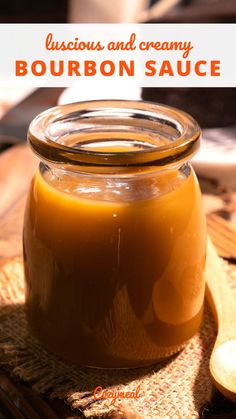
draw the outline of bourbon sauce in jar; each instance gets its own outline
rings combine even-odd
[[[196,122],[188,115],[176,109],[152,103],[129,101],[93,101],[56,107],[41,114],[31,122],[28,135],[30,145],[41,161],[31,184],[26,208],[23,237],[26,291],[26,312],[31,331],[45,347],[64,358],[86,366],[109,368],[137,367],[153,363],[180,350],[199,328],[202,317],[204,293],[204,273],[206,242],[206,225],[198,182],[191,166],[188,161],[199,147],[200,129]]]

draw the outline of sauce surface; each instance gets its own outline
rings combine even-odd
[[[174,170],[156,175],[136,176],[132,182],[121,176],[120,180],[98,178],[92,185],[90,176],[83,176],[79,182],[78,177],[64,173],[60,178],[49,171],[44,173],[38,171],[33,179],[25,213],[24,246],[27,314],[32,331],[47,348],[70,360],[86,365],[102,367],[124,367],[139,366],[150,363],[176,352],[198,329],[201,321],[204,292],[204,275],[206,230],[199,186],[192,170],[187,178]]]

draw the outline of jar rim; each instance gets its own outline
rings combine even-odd
[[[133,166],[162,166],[190,159],[196,152],[200,146],[201,131],[197,122],[188,114],[176,108],[154,102],[126,100],[95,100],[56,106],[41,113],[33,119],[28,130],[28,140],[33,150],[41,160],[55,164],[75,166],[118,166],[122,167]],[[106,151],[89,148],[89,138],[98,139],[100,134],[100,140],[111,140],[129,138],[133,140],[143,138],[143,146],[146,140],[152,142],[146,147],[140,148],[141,141],[136,150]],[[69,129],[78,142],[72,146],[67,144],[66,134]],[[169,141],[160,144],[161,134],[168,130]],[[95,127],[98,116],[100,118],[97,130],[92,133],[93,123]],[[106,115],[103,126],[105,130],[101,128],[101,115]],[[76,120],[78,124],[78,129],[75,134],[73,124]],[[119,120],[126,124],[122,127],[118,124]],[[61,125],[63,129],[59,135],[57,131]],[[91,118],[90,129],[86,125]],[[136,123],[135,129],[131,129],[134,123]],[[128,126],[129,118],[133,121]],[[148,128],[144,129],[145,123]]]

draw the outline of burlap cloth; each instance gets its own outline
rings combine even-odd
[[[185,349],[176,356],[166,361],[153,366],[140,369],[124,370],[104,370],[88,369],[65,363],[42,348],[38,342],[28,333],[24,310],[24,284],[21,258],[16,258],[3,265],[0,269],[0,363],[6,365],[11,368],[13,374],[30,383],[33,388],[41,393],[46,393],[52,398],[57,397],[63,399],[73,407],[81,409],[86,417],[112,417],[114,411],[127,412],[121,417],[134,418],[163,418],[168,419],[187,418],[191,419],[199,417],[199,409],[207,400],[211,392],[211,382],[208,370],[208,364],[216,333],[215,325],[209,308],[206,306],[203,324],[199,333],[191,339]],[[133,391],[140,385],[140,397],[136,399],[126,399],[118,400],[114,406],[109,398],[96,402],[92,392],[96,386],[101,386],[106,389]],[[236,290],[236,269],[222,262],[232,286]]]

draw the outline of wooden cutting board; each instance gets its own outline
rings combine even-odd
[[[29,148],[24,145],[19,145],[9,149],[0,155],[0,260],[6,258],[20,254],[22,250],[21,247],[21,234],[22,230],[24,206],[28,187],[38,162]]]

